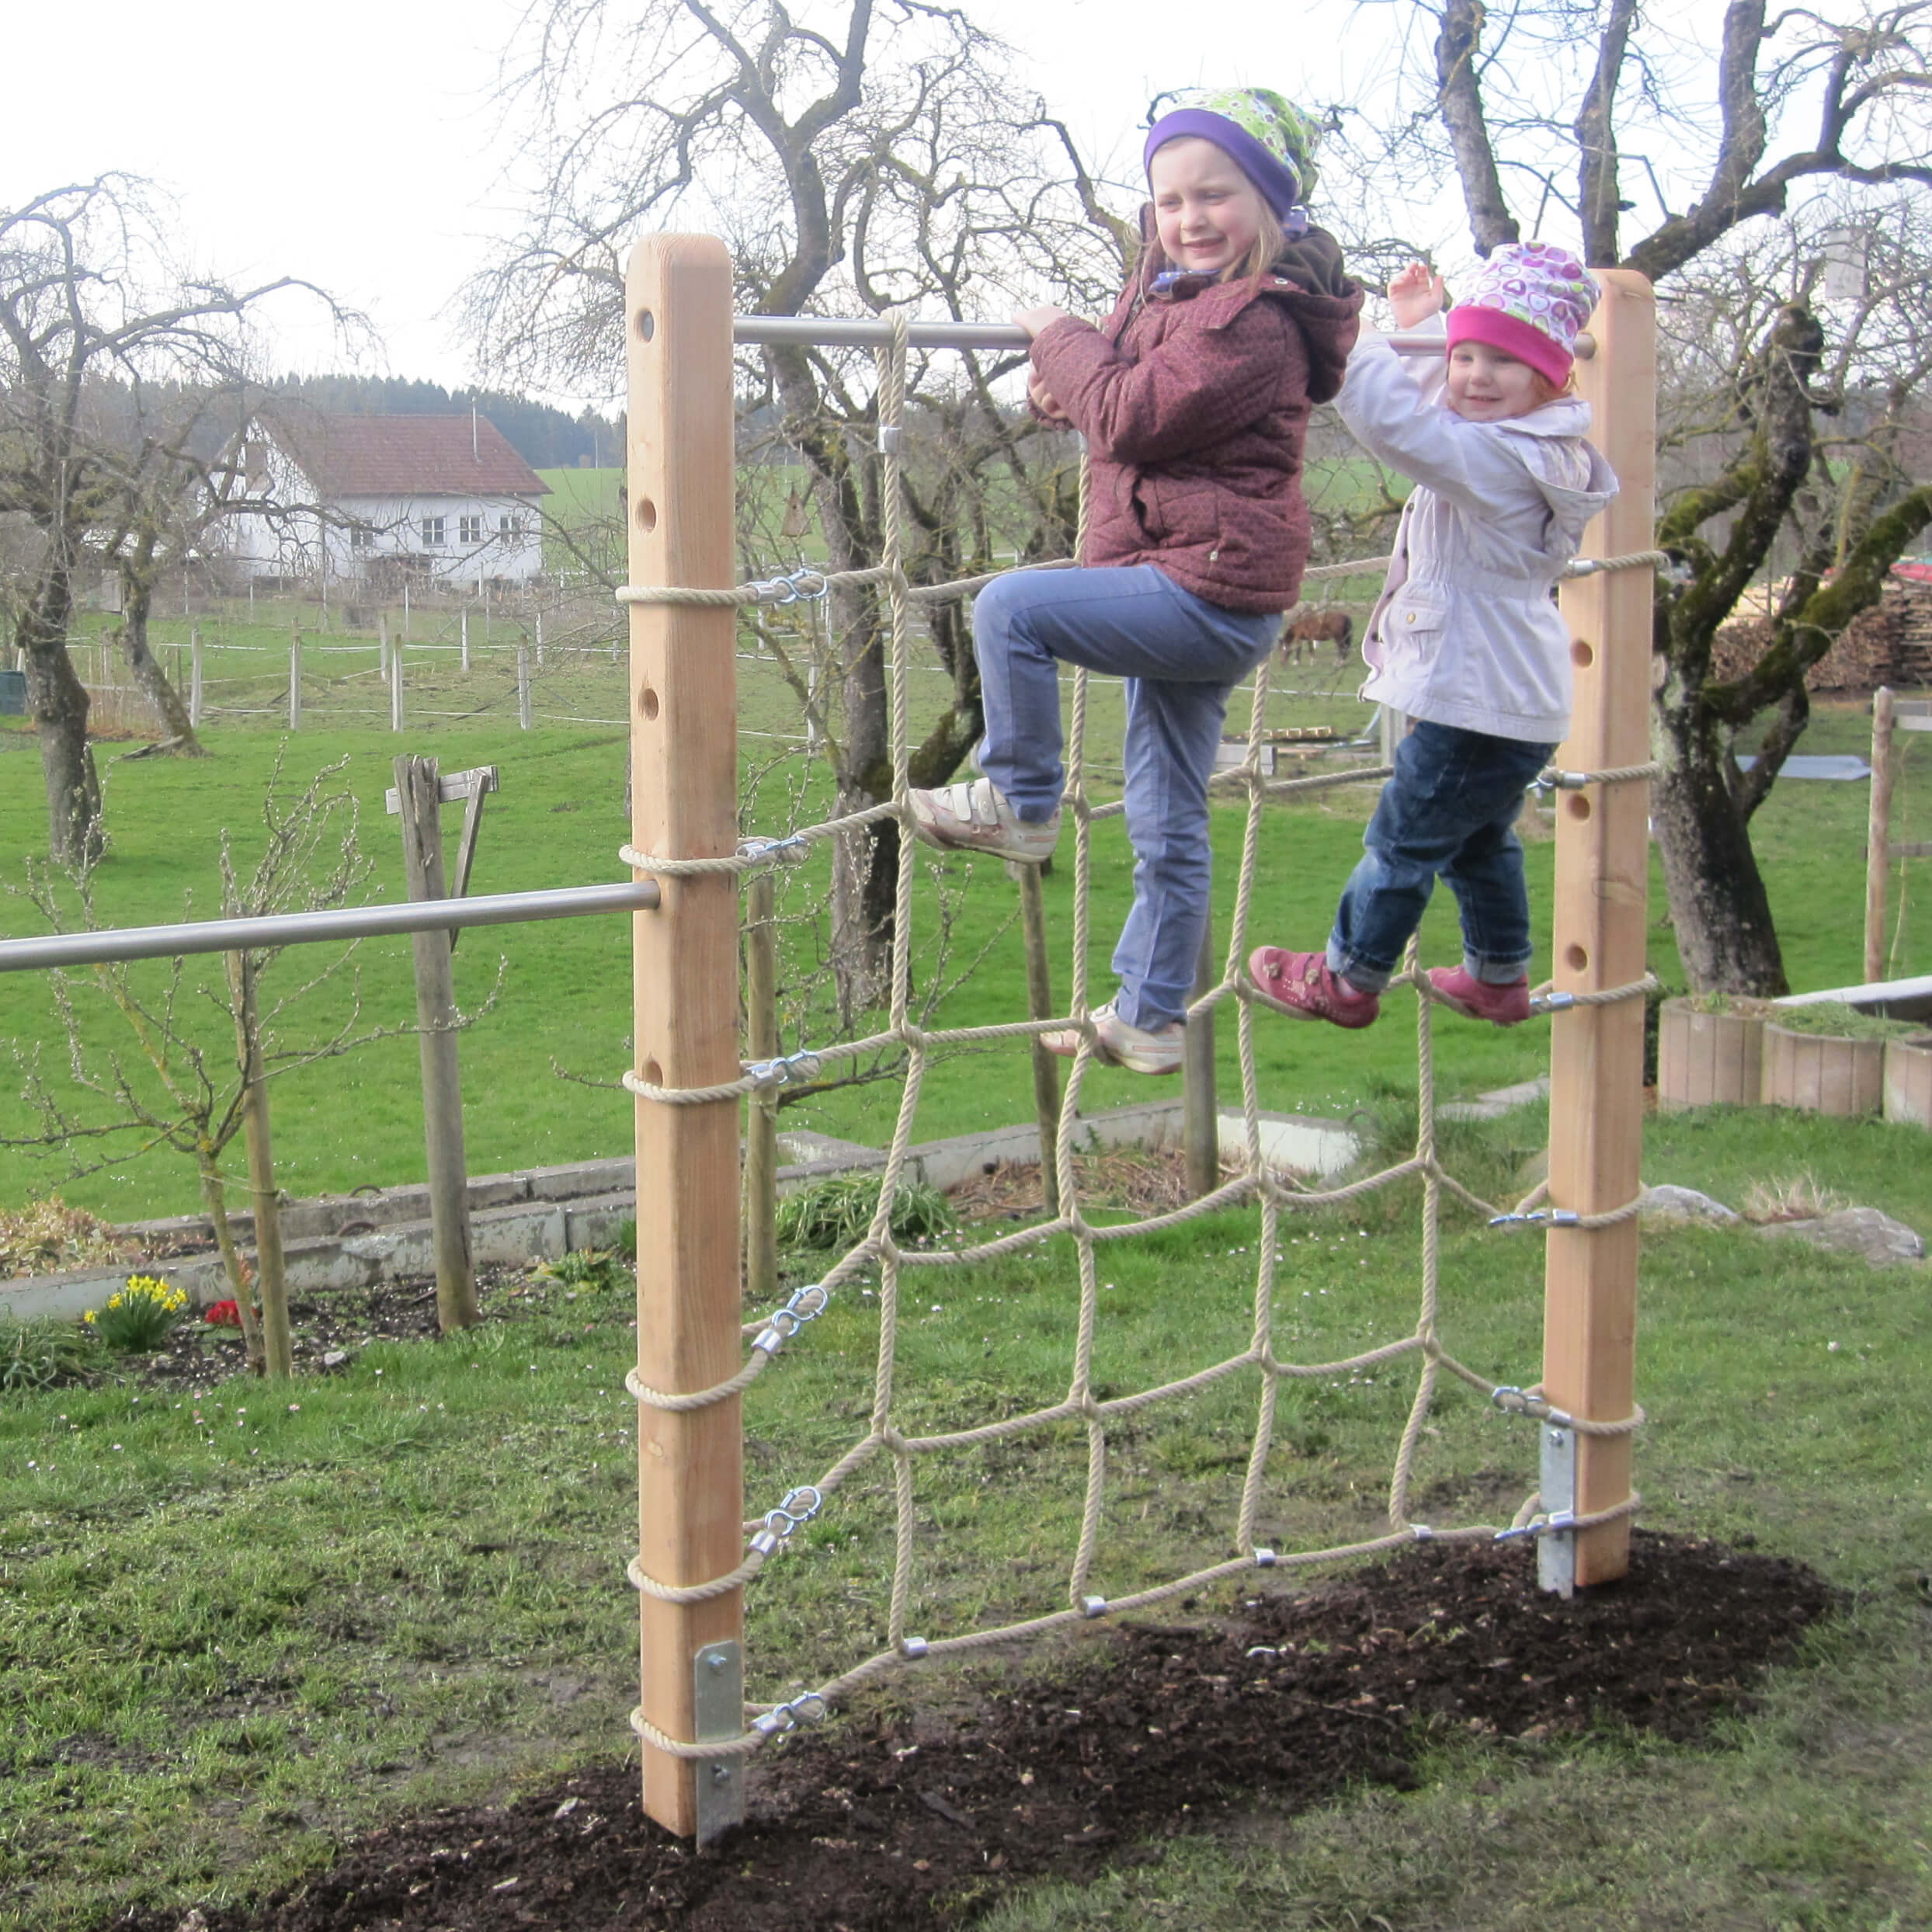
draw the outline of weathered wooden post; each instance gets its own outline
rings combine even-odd
[[[533,727],[530,667],[527,649],[520,641],[516,648],[516,677],[519,727],[526,731]]]
[[[776,1224],[778,1098],[777,1088],[770,1086],[748,1096],[744,1180],[745,1295],[750,1305],[769,1305],[778,1286]],[[776,881],[768,870],[753,876],[747,888],[745,920],[746,1057],[751,1062],[772,1061],[779,1053]]]
[[[1189,1020],[1183,1030],[1183,1121],[1187,1191],[1192,1199],[1211,1192],[1219,1182],[1218,1124],[1215,1062],[1215,1027],[1212,1009]],[[1198,999],[1216,984],[1216,966],[1211,919],[1203,931],[1193,996]]]
[[[429,1192],[436,1260],[439,1328],[443,1333],[472,1325],[478,1319],[464,1151],[458,1033],[450,932],[438,930],[412,935]],[[408,895],[412,902],[447,897],[440,822],[440,787],[437,760],[402,756],[394,762],[398,808],[401,817]]]
[[[647,237],[632,254],[627,280],[629,576],[641,585],[722,589],[734,582],[732,262],[716,238],[666,235]],[[638,1381],[672,1395],[703,1391],[729,1378],[741,1363],[737,1100],[677,1105],[639,1096],[638,1101]],[[736,844],[735,613],[730,609],[634,603],[630,617],[634,849],[679,859],[730,856]],[[738,1076],[738,881],[730,874],[663,875],[659,910],[634,919],[634,1033],[639,1077],[651,1086],[685,1088],[732,1081]],[[639,1569],[660,1586],[693,1586],[731,1572],[744,1555],[741,1400],[735,1395],[686,1411],[639,1403]],[[736,1735],[742,1725],[742,1591],[738,1588],[695,1602],[641,1594],[641,1716],[662,1736],[681,1741]],[[742,1816],[742,1760],[690,1760],[646,1739],[642,1750],[644,1809],[673,1832],[704,1840]]]
[[[202,721],[203,706],[203,661],[201,635],[199,626],[192,626],[190,632],[190,680],[189,697],[189,721],[192,726],[199,727]]]
[[[1874,693],[1871,791],[1869,795],[1863,975],[1865,984],[1876,983],[1884,978],[1886,956],[1885,932],[1890,858],[1889,847],[1893,772],[1894,694],[1889,687],[1881,686]]]
[[[1020,898],[1027,978],[1030,1017],[1038,1021],[1055,1016],[1041,865],[1009,862],[1006,870],[1016,885]],[[1058,1059],[1034,1036],[1030,1046],[1034,1089],[1040,1148],[1040,1167],[1044,1211],[1051,1217],[1060,1212],[1059,1180],[1056,1155],[1061,1096]]]
[[[288,728],[292,731],[300,730],[301,723],[301,641],[299,625],[292,627],[290,652],[288,701]]]
[[[401,733],[404,728],[405,703],[404,699],[404,652],[401,641],[398,640],[392,645],[390,664],[391,721],[392,733]]]
[[[1593,992],[1639,982],[1645,972],[1649,785],[1638,780],[1563,791],[1558,813],[1553,953],[1557,990]],[[1563,1012],[1552,1020],[1550,1201],[1586,1216],[1627,1207],[1639,1191],[1645,1002],[1628,999]],[[1590,1422],[1618,1423],[1633,1413],[1638,1231],[1635,1218],[1598,1228],[1552,1227],[1547,1239],[1543,1394],[1553,1406]],[[1635,272],[1596,269],[1604,294],[1590,325],[1596,353],[1576,364],[1579,390],[1593,410],[1594,436],[1620,479],[1621,494],[1591,526],[1583,554],[1600,558],[1643,552],[1652,547],[1655,463],[1655,304],[1649,282]],[[1653,572],[1633,568],[1590,575],[1564,585],[1561,601],[1572,633],[1575,701],[1570,736],[1557,756],[1563,767],[1593,771],[1647,763]],[[1632,1437],[1580,1434],[1545,1424],[1544,1507],[1587,1514],[1624,1503],[1631,1493]],[[1620,1578],[1628,1570],[1630,1523],[1627,1517],[1587,1530],[1541,1538],[1539,1572],[1545,1587],[1562,1590]],[[1572,1471],[1572,1496],[1560,1491]]]

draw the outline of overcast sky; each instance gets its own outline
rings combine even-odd
[[[382,333],[389,373],[458,384],[471,374],[450,305],[454,290],[506,229],[509,137],[489,99],[499,57],[523,9],[520,0],[340,0],[314,9],[230,0],[93,0],[82,10],[23,7],[9,20],[8,62],[13,83],[0,125],[0,206],[114,169],[150,177],[176,199],[182,248],[197,265],[235,280],[296,273],[368,312]],[[1026,52],[1035,85],[1093,151],[1128,154],[1149,96],[1161,89],[1238,80],[1327,93],[1345,77],[1336,44],[1350,10],[1340,0],[1245,9],[1239,51],[1175,34],[1171,0],[974,0],[974,16]],[[302,367],[338,367],[341,360],[325,342],[289,335],[286,360]],[[1328,47],[1319,77],[1309,71],[1309,49]]]

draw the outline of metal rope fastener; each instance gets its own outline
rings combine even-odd
[[[780,1504],[766,1513],[763,1520],[764,1526],[750,1538],[749,1550],[762,1557],[770,1557],[803,1524],[815,1518],[823,1506],[824,1496],[820,1489],[807,1484],[789,1490]]]
[[[813,1283],[795,1291],[782,1307],[774,1311],[751,1345],[752,1349],[773,1357],[807,1324],[822,1315],[829,1305],[831,1294],[822,1283]]]

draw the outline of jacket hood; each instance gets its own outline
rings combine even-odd
[[[1311,402],[1326,403],[1340,392],[1349,353],[1356,342],[1366,295],[1362,285],[1346,272],[1340,245],[1327,231],[1312,226],[1287,241],[1253,296],[1246,281],[1218,283],[1207,276],[1182,275],[1166,290],[1171,298],[1204,300],[1225,310],[1230,318],[1251,300],[1261,296],[1280,304],[1294,317],[1306,342],[1309,361],[1308,391]],[[1152,203],[1142,206],[1140,224],[1145,246],[1135,280],[1144,297],[1152,290],[1155,276],[1170,272],[1157,237]]]
[[[1618,481],[1606,459],[1583,439],[1591,424],[1589,407],[1577,399],[1567,397],[1524,416],[1494,426],[1512,440],[1531,478],[1548,506],[1555,523],[1574,548],[1588,522],[1619,493]],[[1586,462],[1583,481],[1578,481],[1576,457],[1579,447]]]

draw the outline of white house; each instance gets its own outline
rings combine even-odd
[[[355,416],[311,414],[294,423],[251,424],[244,445],[245,499],[291,506],[280,515],[243,510],[224,521],[227,553],[245,576],[308,580],[352,586],[408,575],[436,578],[453,586],[530,582],[542,569],[540,500],[550,490],[488,420],[478,415]]]

